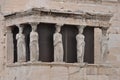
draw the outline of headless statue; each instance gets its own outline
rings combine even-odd
[[[25,37],[22,33],[23,31],[23,27],[18,26],[19,30],[19,32],[16,36],[17,44],[17,52],[18,62],[25,62],[26,60],[26,52],[25,41]]]
[[[55,31],[53,39],[54,41],[54,61],[57,62],[63,62],[63,49],[62,36],[60,32],[61,28],[62,27],[58,25],[57,27],[56,25],[56,33]]]
[[[79,31],[78,35],[76,36],[77,44],[77,62],[79,63],[83,63],[84,57],[84,51],[85,43],[84,38],[85,38],[83,34],[82,35],[83,31],[83,27],[79,27],[81,26],[78,27]]]
[[[30,34],[30,61],[34,62],[32,61],[38,61],[39,59],[39,52],[38,39],[38,33],[36,31],[35,33],[37,26],[32,26],[32,32]]]

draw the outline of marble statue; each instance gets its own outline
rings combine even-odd
[[[101,55],[103,63],[104,62],[106,62],[106,59],[109,52],[108,49],[108,39],[109,39],[107,35],[107,30],[106,29],[102,29],[102,42],[101,40],[102,44],[101,42],[102,47],[101,45],[102,49],[101,47],[102,51],[102,55]]]
[[[33,26],[32,24],[32,30],[30,34],[30,61],[38,61],[39,59],[39,46],[38,43],[39,45],[38,40],[38,33],[36,31],[37,25]]]
[[[18,62],[25,62],[26,60],[26,52],[25,41],[25,37],[23,33],[22,34],[23,30],[23,27],[18,26],[19,30],[19,32],[16,36],[17,44],[17,52]]]
[[[53,36],[54,44],[54,61],[57,62],[63,62],[63,55],[64,51],[63,53],[63,47],[62,36],[60,32],[61,28],[61,25],[56,25],[56,31]]]
[[[85,43],[84,38],[85,38],[83,34],[82,35],[84,27],[78,26],[79,32],[76,37],[77,43],[77,62],[79,63],[83,63],[84,57],[84,51]]]

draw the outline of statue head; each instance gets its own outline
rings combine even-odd
[[[36,31],[37,27],[38,26],[32,26],[32,31]]]
[[[62,24],[56,24],[55,28],[56,26],[56,32],[58,32],[58,34],[61,30],[61,26],[64,24],[60,25]]]
[[[19,29],[19,33],[21,33],[22,35],[23,30],[23,26],[19,25],[17,25]]]
[[[23,27],[20,27],[19,29],[19,33],[22,33],[23,31]]]
[[[82,34],[85,27],[86,26],[78,26],[79,33],[81,33]]]
[[[35,22],[31,23],[33,22],[29,23],[31,25],[32,31],[34,31],[35,32],[37,28],[37,25],[40,23]]]
[[[102,31],[102,33],[105,37],[107,34],[108,27],[102,27],[101,29]]]

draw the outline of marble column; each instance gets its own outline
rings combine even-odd
[[[6,36],[6,46],[7,44],[6,49],[7,47],[6,51],[7,55],[6,53],[7,59],[7,63],[10,64],[14,62],[14,50],[13,39],[13,35],[12,30],[9,26],[7,29]]]
[[[83,35],[83,31],[85,27],[86,26],[77,26],[77,27],[79,31],[79,32],[76,37],[77,45],[77,62],[79,63],[83,63],[84,61],[84,55],[85,45],[85,41],[84,40],[85,36]]]
[[[100,59],[101,53],[101,42],[100,44],[101,39],[100,41],[101,37],[102,33],[101,34],[101,29],[97,28],[94,28],[94,63],[96,64],[100,64],[101,62],[101,57]]]
[[[56,30],[53,36],[54,44],[54,62],[63,62],[63,53],[64,55],[63,47],[62,34],[60,33],[61,29],[61,26],[63,26],[63,24],[56,24],[55,28],[56,26]]]
[[[38,33],[36,31],[38,23],[30,23],[32,28],[32,30],[30,34],[30,61],[35,62],[33,61],[38,61],[39,59],[39,47],[38,43],[39,45],[38,40]]]
[[[23,33],[23,26],[19,25],[17,25],[19,29],[19,33],[16,35],[17,45],[17,54],[18,62],[25,62],[26,60],[26,52],[25,41],[25,37]]]
[[[109,39],[107,33],[108,27],[104,27],[100,28],[102,31],[101,44],[101,61],[102,63],[106,63],[107,57],[109,52],[108,49],[108,41]]]

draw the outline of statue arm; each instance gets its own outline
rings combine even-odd
[[[61,41],[62,36],[60,35],[54,35],[54,46],[56,46],[58,44],[62,43],[62,39]],[[60,37],[57,37],[58,36]]]
[[[56,43],[55,35],[53,36],[54,46]]]
[[[62,41],[55,41],[54,44],[55,46],[60,43],[62,43]]]
[[[58,43],[59,44],[63,42],[60,40],[54,39],[54,45],[55,47]]]
[[[18,39],[18,33],[16,36],[16,39]]]
[[[53,39],[54,43],[55,46],[58,42],[58,41],[56,37],[58,36],[54,35]]]

